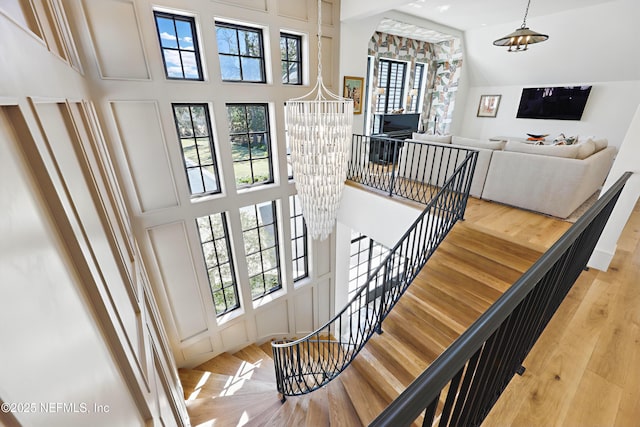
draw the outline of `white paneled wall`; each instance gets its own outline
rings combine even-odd
[[[90,32],[95,54],[95,59],[98,66],[101,78],[108,79],[148,80],[150,76],[145,53],[138,24],[139,20],[137,14],[135,0],[103,0],[101,1],[83,1],[86,17],[86,23]]]
[[[137,211],[146,212],[179,206],[174,179],[174,174],[170,166],[167,151],[167,144],[164,135],[157,101],[111,101],[111,110],[122,146],[118,158],[128,176],[122,176],[129,180],[134,193]]]
[[[81,8],[77,2],[14,0],[0,2],[0,34],[3,38],[0,72],[0,204],[3,214],[0,218],[0,330],[3,339],[0,354],[0,401],[11,404],[30,402],[29,410],[17,410],[11,415],[0,412],[0,424],[87,426],[188,425],[188,421],[175,361],[135,236],[132,224],[109,153],[112,144],[103,131],[103,120],[94,107],[95,89],[82,73],[93,68],[80,54],[78,22],[68,22],[68,11]]]
[[[194,366],[224,351],[234,351],[254,342],[262,342],[272,338],[302,336],[329,319],[333,311],[334,275],[334,239],[310,243],[309,277],[293,284],[291,263],[289,196],[295,193],[295,185],[287,177],[287,155],[284,124],[284,104],[288,99],[301,96],[310,91],[317,69],[317,0],[168,0],[160,4],[147,0],[71,0],[68,6],[88,82],[109,143],[109,151],[132,218],[132,227],[140,246],[175,358],[179,366]],[[236,188],[227,120],[226,104],[235,102],[268,103],[273,162],[274,183],[243,190]],[[278,225],[283,289],[252,302],[239,213],[240,208],[272,200],[277,202]],[[193,199],[190,194],[172,110],[172,103],[205,103],[209,108],[222,193]],[[199,217],[225,211],[229,219],[229,230],[239,287],[241,308],[216,318],[195,220]],[[214,23],[216,19],[263,28],[267,84],[221,82]],[[155,9],[195,18],[204,78],[203,82],[166,79],[153,13]],[[324,83],[334,92],[341,93],[339,73],[339,0],[322,0],[322,55]],[[302,35],[305,84],[300,86],[283,85],[280,81],[281,70],[279,36],[282,30]]]

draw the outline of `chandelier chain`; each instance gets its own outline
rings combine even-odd
[[[526,7],[524,16],[523,23],[521,27],[522,28],[526,28],[526,21],[530,5],[531,0],[528,0],[527,7]]]
[[[318,40],[317,42],[318,46],[318,67],[317,73],[320,80],[322,79],[322,70],[321,51],[322,43],[321,45],[322,35],[322,13],[321,0],[318,0],[318,36],[317,34]]]

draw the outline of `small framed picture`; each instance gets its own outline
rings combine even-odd
[[[495,118],[497,114],[498,108],[500,103],[501,95],[481,95],[477,113],[477,117],[490,117]]]
[[[344,79],[343,96],[346,98],[353,99],[354,103],[354,114],[361,114],[362,112],[363,89],[364,83],[364,78],[360,77],[345,76]]]

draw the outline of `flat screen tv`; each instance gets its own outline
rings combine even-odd
[[[573,86],[569,87],[557,87],[525,88],[523,89],[520,102],[516,118],[542,119],[569,120],[581,120],[582,115],[592,86]]]
[[[407,114],[384,114],[382,118],[382,133],[389,133],[397,131],[410,131],[417,132],[420,115],[419,113],[411,113]]]

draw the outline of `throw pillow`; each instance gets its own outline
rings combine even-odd
[[[421,133],[413,132],[412,139],[420,141],[424,141],[444,143],[448,144],[452,142],[451,141],[452,135],[436,135]]]
[[[516,141],[508,141],[505,146],[504,150],[507,151],[518,152],[522,153],[544,155],[549,156],[575,159],[577,155],[579,147],[575,145],[533,145]]]
[[[453,136],[451,142],[454,145],[470,147],[475,148],[480,148],[494,150],[503,150],[505,143],[504,141],[495,141],[483,140]]]
[[[585,159],[590,156],[596,152],[596,148],[595,143],[591,140],[587,140],[586,142],[582,142],[574,145],[578,148],[578,152],[576,156],[577,159]]]
[[[608,139],[606,138],[603,138],[599,139],[592,139],[592,140],[595,145],[595,152],[601,151],[602,150],[608,146]]]

